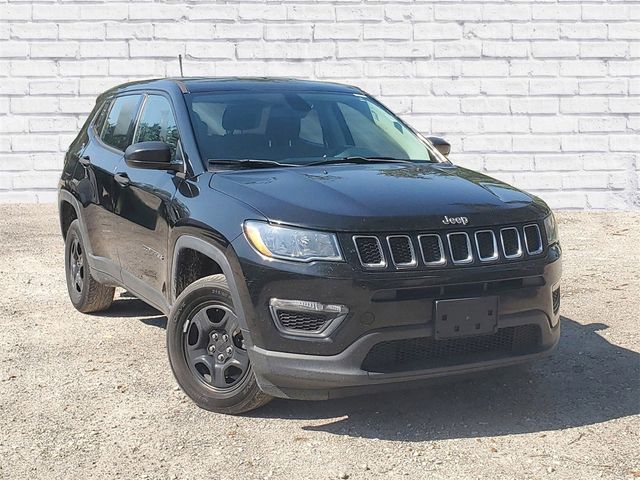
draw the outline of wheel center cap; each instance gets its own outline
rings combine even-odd
[[[230,359],[233,355],[234,349],[231,337],[227,334],[225,330],[215,330],[210,333],[208,349],[209,354],[215,356],[218,363],[224,363]]]

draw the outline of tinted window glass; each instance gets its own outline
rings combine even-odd
[[[179,135],[172,109],[170,103],[165,97],[157,95],[150,95],[147,99],[144,105],[143,110],[136,132],[134,143],[148,141],[161,141],[167,143],[171,148],[172,156],[172,160],[175,158]]]
[[[323,144],[323,132],[318,113],[316,110],[310,110],[308,114],[300,119],[300,133],[299,135],[300,139],[313,143],[321,145]]]
[[[446,161],[438,152],[432,152],[426,142],[411,130],[397,117],[372,99],[362,94],[315,92],[242,92],[195,93],[185,97],[189,104],[193,127],[200,150],[205,159],[262,159],[302,165],[316,161],[350,156],[389,157],[400,159],[423,161]]]
[[[416,136],[411,132],[396,119],[374,104],[365,104],[361,103],[353,104],[338,103],[340,110],[345,120],[353,140],[354,147],[361,149],[372,149],[378,152],[384,152],[390,156],[401,158],[429,158],[427,148],[423,143],[410,141]]]
[[[139,102],[141,98],[138,94],[129,96],[117,97],[113,102],[102,131],[101,137],[104,143],[120,150],[124,150],[129,146]]]
[[[103,103],[98,112],[98,113],[94,119],[93,124],[95,131],[99,134],[102,130],[105,120],[107,114],[109,110],[111,104],[111,100],[108,100]]]

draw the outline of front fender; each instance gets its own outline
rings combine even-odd
[[[254,318],[253,309],[246,286],[245,279],[236,254],[230,242],[222,238],[216,238],[212,235],[206,235],[201,232],[196,233],[195,229],[188,228],[176,235],[173,245],[172,263],[170,279],[170,304],[174,305],[176,298],[176,281],[178,257],[182,249],[192,249],[208,257],[217,263],[220,267],[227,280],[236,312],[238,316],[244,339],[249,345],[253,345],[252,334],[249,328],[247,319]]]

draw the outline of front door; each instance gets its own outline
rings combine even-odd
[[[125,285],[153,305],[162,309],[167,306],[167,256],[169,232],[174,217],[172,207],[173,198],[182,179],[173,171],[145,169],[132,167],[123,162],[116,173],[116,179],[120,187],[115,209],[123,233],[118,240],[118,246],[123,280]],[[151,94],[146,96],[134,135],[133,143],[148,141],[162,141],[170,145],[172,152],[172,160],[181,161],[178,131],[170,101],[167,97],[159,94]]]

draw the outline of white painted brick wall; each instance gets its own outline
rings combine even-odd
[[[640,0],[518,0],[485,2],[470,0],[342,0],[198,2],[45,0],[31,2],[0,0],[0,202],[53,201],[64,151],[101,91],[128,80],[178,75],[177,54],[183,54],[186,75],[272,75],[333,80],[358,85],[385,102],[425,134],[443,135],[453,144],[452,161],[495,176],[540,195],[557,208],[640,208]]]

